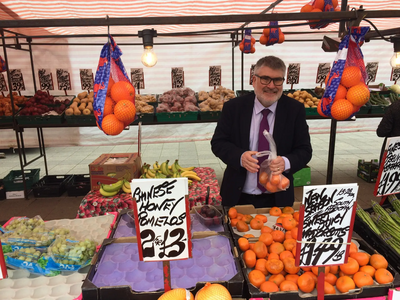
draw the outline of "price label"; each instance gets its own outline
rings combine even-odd
[[[21,69],[14,69],[10,70],[11,83],[12,87],[12,91],[24,91],[25,89],[24,81],[23,76]]]
[[[0,242],[0,280],[3,279],[7,278],[7,271],[5,261],[4,255],[2,250],[1,239]]]
[[[54,90],[53,79],[52,74],[50,69],[39,69],[38,72],[40,85],[40,89],[43,90]]]
[[[297,84],[299,83],[300,69],[300,63],[290,63],[287,70],[287,79],[286,83],[289,84]]]
[[[400,192],[400,137],[394,137],[392,138],[388,138],[387,141],[383,158],[381,164],[374,192],[375,196],[383,196],[398,193]]]
[[[253,84],[253,80],[254,74],[255,64],[252,64],[250,70],[250,71],[249,85],[252,85]]]
[[[82,90],[93,90],[94,88],[94,80],[93,73],[92,69],[80,69],[80,73],[81,87]]]
[[[304,217],[300,219],[299,229],[301,233],[301,243],[297,243],[296,265],[305,266],[313,266],[336,265],[345,263],[347,260],[349,245],[351,241],[351,234],[353,226],[358,188],[358,184],[342,184],[338,185],[332,185],[310,186],[304,187],[303,198],[301,213]]]
[[[329,75],[330,71],[330,63],[319,63],[317,73],[316,80],[316,84],[320,84],[324,83],[327,76]]]
[[[185,86],[184,79],[184,74],[183,67],[179,67],[175,68],[171,68],[171,74],[172,84],[172,88],[181,88]]]
[[[371,82],[375,82],[376,76],[378,69],[378,62],[368,62],[366,66],[367,80],[367,84],[369,84]]]
[[[164,261],[186,259],[191,256],[190,227],[189,208],[188,202],[185,197],[188,193],[188,183],[187,178],[173,178],[169,179],[133,179],[131,183],[132,197],[137,201],[133,201],[134,207],[135,221],[140,259],[144,261]]]
[[[7,85],[5,79],[4,75],[1,72],[0,74],[0,92],[4,92],[8,91]]]
[[[140,89],[145,89],[144,76],[143,68],[131,68],[131,81],[134,87],[139,90]]]
[[[210,66],[209,69],[209,85],[210,87],[215,86],[221,86],[221,66]]]
[[[71,90],[71,86],[70,75],[67,69],[56,69],[56,73],[58,86],[58,90]]]
[[[400,67],[398,68],[392,68],[391,76],[390,80],[392,81],[396,81],[395,82],[399,80],[400,78]]]

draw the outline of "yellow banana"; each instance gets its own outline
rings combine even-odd
[[[150,172],[146,172],[146,178],[150,178],[148,179],[153,178],[155,178],[155,174],[153,175],[151,174],[154,174]]]
[[[185,171],[181,173],[182,176],[191,175],[197,176],[197,173],[196,173],[192,171]]]
[[[126,189],[130,189],[130,182],[127,180],[125,180],[124,183],[124,185]]]
[[[125,193],[130,194],[131,194],[131,189],[126,187],[125,184],[122,186],[122,189]]]
[[[117,192],[119,191],[124,183],[124,180],[119,180],[119,181],[113,184],[102,184],[102,188],[105,192],[109,192],[111,193],[116,191]]]
[[[168,168],[168,164],[169,160],[168,160],[164,162],[163,162],[160,167],[160,170],[164,175],[169,176]]]
[[[119,192],[119,189],[115,191],[112,192],[108,192],[103,189],[103,185],[102,184],[99,191],[101,194],[102,195],[106,197],[111,197],[115,195]]]
[[[160,165],[159,167],[158,162],[157,160],[153,165],[153,169],[156,170],[160,169]]]
[[[186,174],[185,176],[182,172],[181,176],[184,177],[186,177],[193,180],[200,181],[201,181],[201,178],[196,175],[190,174]]]
[[[190,171],[194,170],[195,167],[193,165],[192,167],[180,168],[182,171]]]
[[[154,178],[155,176],[155,172],[156,174],[155,170],[149,169],[148,168],[147,173],[148,175],[149,173],[150,177]]]

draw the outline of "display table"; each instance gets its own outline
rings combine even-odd
[[[105,197],[101,195],[99,191],[91,191],[81,201],[76,218],[85,218],[103,215],[107,212],[118,212],[125,208],[133,209],[131,195],[124,193],[120,193],[112,197]],[[221,197],[219,194],[220,190],[216,176],[216,175],[213,169],[208,167],[201,167],[193,169],[202,180],[198,182],[194,180],[192,184],[189,188],[189,202],[190,208],[197,205],[201,205],[206,203],[207,194],[207,190],[209,187],[209,197],[208,204],[215,205],[220,205],[221,201]]]

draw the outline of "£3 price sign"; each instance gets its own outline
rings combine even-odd
[[[132,197],[137,201],[133,201],[140,260],[147,261],[157,261],[186,259],[191,256],[190,227],[189,208],[188,202],[185,197],[188,193],[188,185],[187,178],[173,178],[169,179],[133,179],[131,183]]]
[[[297,251],[296,259],[297,265],[304,266],[315,266],[338,265],[347,262],[348,251],[352,233],[358,188],[357,184],[341,184],[339,185],[330,185],[310,186],[304,187],[303,200],[300,213],[304,215],[300,219],[299,230],[301,234],[300,242],[297,245]]]
[[[392,194],[400,193],[400,137],[394,137],[389,139],[388,137],[382,161],[380,167],[375,187],[374,194],[376,196],[384,196]]]
[[[6,278],[7,278],[7,271],[4,256],[2,249],[1,240],[0,241],[0,280]]]

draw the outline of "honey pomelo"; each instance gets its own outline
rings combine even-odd
[[[187,300],[189,299],[188,296],[190,297],[190,300],[194,300],[194,297],[192,293],[183,288],[176,288],[164,293],[164,294],[159,297],[158,300]]]
[[[345,68],[344,69],[342,75],[340,85],[341,83],[344,87],[349,88],[361,82],[362,76],[361,69],[360,71],[359,67],[354,66],[350,66]]]
[[[223,285],[219,284],[212,284],[208,281],[203,288],[202,288],[196,293],[195,300],[231,300],[232,298],[229,292]]]
[[[352,103],[345,99],[339,99],[335,101],[334,101],[331,108],[331,115],[334,119],[339,120],[345,120],[349,118],[353,113],[353,107]]]

